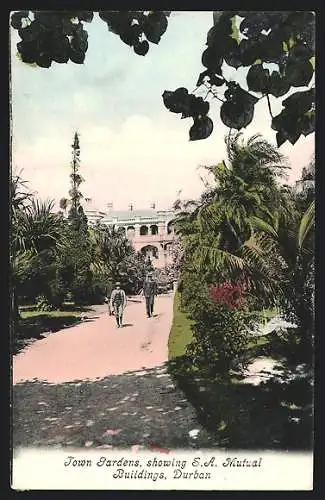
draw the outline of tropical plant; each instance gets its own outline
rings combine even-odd
[[[313,344],[314,326],[314,298],[315,294],[314,281],[314,240],[315,218],[315,201],[313,200],[302,216],[297,213],[294,224],[283,217],[278,221],[275,228],[256,218],[255,224],[263,230],[264,238],[272,243],[276,258],[273,263],[277,273],[281,292],[278,297],[284,311],[288,318],[298,325],[296,338],[299,344],[299,351],[310,361]]]
[[[59,245],[63,245],[63,222],[61,218],[53,212],[54,201],[41,201],[37,199],[32,199],[29,205],[23,209],[17,210],[13,221],[12,242],[14,247],[21,251],[30,250],[37,252],[48,249],[55,248]]]
[[[206,167],[213,175],[214,181],[197,202],[188,203],[175,219],[175,228],[179,234],[184,247],[184,257],[187,269],[191,268],[193,272],[204,272],[208,282],[224,281],[228,279],[244,280],[250,293],[254,295],[259,294],[261,306],[273,300],[279,292],[277,273],[268,263],[273,260],[275,243],[266,239],[256,231],[255,217],[273,223],[274,219],[280,215],[290,219],[293,202],[285,189],[280,187],[277,180],[283,178],[287,167],[283,157],[274,147],[258,135],[254,136],[245,143],[240,140],[241,134],[229,134],[226,140],[229,165],[223,162],[216,166]]]
[[[28,294],[34,298],[40,291],[36,289],[39,283],[44,287],[48,276],[44,277],[44,265],[40,265],[43,253],[50,254],[50,262],[54,262],[56,252],[60,246],[64,245],[62,220],[58,215],[53,213],[53,201],[41,201],[34,198],[31,192],[26,189],[27,183],[19,176],[14,176],[11,181],[11,205],[12,209],[11,226],[10,256],[11,272],[11,315],[13,326],[19,318],[18,297],[28,290]],[[38,276],[38,281],[32,278]],[[47,259],[47,267],[50,264]],[[43,272],[43,280],[41,278]]]
[[[107,274],[113,281],[118,279],[119,275],[119,269],[121,264],[125,258],[131,256],[134,252],[132,245],[125,235],[120,232],[117,227],[113,225],[111,226],[102,225],[98,224],[97,227],[91,228],[90,227],[89,232],[91,239],[93,251],[93,268],[106,268]]]
[[[21,175],[22,171],[21,172],[12,176],[10,182],[10,198],[11,214],[13,218],[16,215],[17,211],[22,209],[28,206],[33,197],[33,193],[29,190],[27,184],[29,183],[23,179]]]

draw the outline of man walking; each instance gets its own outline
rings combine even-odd
[[[155,281],[153,279],[152,273],[149,273],[144,283],[143,290],[144,295],[146,303],[146,308],[147,318],[152,317],[153,313],[154,305],[154,299],[157,294],[157,285]]]
[[[116,319],[117,327],[120,328],[123,326],[123,315],[127,300],[126,299],[126,295],[123,289],[121,289],[121,284],[120,282],[116,282],[115,288],[113,290],[110,299],[110,307],[114,314]]]

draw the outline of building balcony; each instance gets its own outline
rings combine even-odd
[[[128,235],[128,238],[134,243],[141,243],[145,242],[150,243],[156,243],[169,241],[173,241],[175,237],[176,236],[172,233],[169,234],[165,233],[164,234],[150,235],[151,234],[145,235]]]

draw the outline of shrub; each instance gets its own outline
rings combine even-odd
[[[40,295],[36,297],[36,307],[37,311],[43,312],[47,312],[53,310],[53,307],[49,302],[46,296],[42,295]]]
[[[195,319],[198,314],[207,307],[210,302],[209,291],[206,283],[203,277],[197,273],[191,272],[184,272],[181,276],[180,281],[178,286],[178,290],[181,295],[181,308],[186,311],[191,319]]]
[[[247,363],[246,355],[248,343],[251,338],[251,334],[256,318],[244,306],[245,301],[244,288],[240,283],[231,284],[227,282],[219,285],[211,286],[208,294],[209,300],[204,302],[202,307],[196,307],[195,314],[195,321],[193,327],[193,340],[187,349],[187,354],[192,358],[194,365],[207,372],[210,376],[214,376],[218,373],[229,377],[232,371],[241,371],[246,367]]]

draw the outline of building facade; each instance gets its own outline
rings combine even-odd
[[[132,204],[127,211],[116,211],[110,208],[106,212],[98,210],[91,205],[91,200],[87,199],[84,208],[85,215],[87,216],[89,225],[94,225],[98,223],[104,224],[110,226],[114,226],[121,231],[123,231],[125,235],[132,243],[135,250],[141,252],[145,257],[149,257],[152,263],[155,268],[161,268],[172,263],[172,250],[175,239],[174,227],[172,221],[175,215],[173,211],[167,210],[157,210],[153,207],[147,210],[139,210],[133,209]]]

